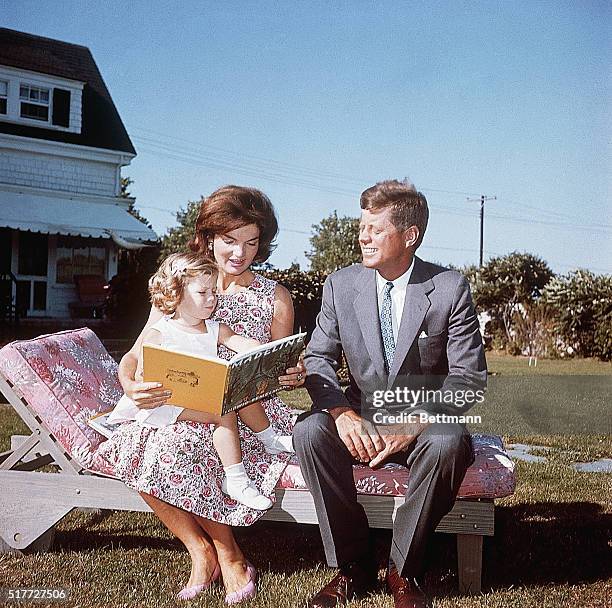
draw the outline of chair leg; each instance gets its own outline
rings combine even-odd
[[[40,444],[40,440],[39,436],[33,434],[26,437],[10,452],[6,452],[2,454],[2,460],[0,463],[0,469],[5,470],[10,470],[25,457],[36,447]]]
[[[474,534],[457,534],[458,573],[459,577],[459,589],[461,593],[468,594],[479,594],[481,590],[482,558],[483,536]]]
[[[25,555],[36,553],[43,553],[48,551],[51,547],[55,538],[55,527],[51,527],[28,546],[23,549],[17,549],[8,544],[0,536],[0,555],[8,553],[12,554]]]

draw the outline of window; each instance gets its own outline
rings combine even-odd
[[[20,86],[20,117],[48,122],[49,118],[49,89],[32,85],[22,83]]]
[[[0,66],[0,121],[7,122],[19,123],[46,129],[68,130],[74,132],[80,132],[80,125],[82,118],[82,101],[83,83],[66,81],[47,74],[41,74],[37,76],[21,73],[13,68]]]
[[[0,79],[0,114],[7,114],[7,109],[8,87],[8,82]]]
[[[106,277],[106,247],[96,245],[96,240],[77,237],[67,237],[58,237],[57,248],[57,283],[74,283],[74,275],[82,275],[86,274]]]
[[[46,234],[35,233],[27,231],[20,231],[19,236],[18,259],[18,274],[23,275],[47,277],[48,251],[48,239]]]

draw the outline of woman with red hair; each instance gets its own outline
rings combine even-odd
[[[232,500],[222,492],[223,469],[211,441],[213,425],[187,421],[179,421],[163,428],[146,427],[132,422],[124,423],[99,449],[101,456],[112,462],[119,476],[135,488],[169,530],[181,540],[190,554],[192,565],[190,578],[178,597],[190,600],[206,589],[221,572],[229,604],[255,596],[256,571],[243,555],[234,538],[231,526],[249,526],[264,513]],[[293,334],[294,316],[291,296],[284,287],[250,269],[253,263],[266,261],[271,253],[278,226],[273,206],[267,197],[258,190],[235,186],[225,186],[214,192],[202,202],[191,249],[214,258],[219,268],[217,285],[218,305],[212,318],[230,326],[234,333],[266,342]],[[289,457],[286,453],[268,454],[259,438],[245,425],[240,424],[240,432],[245,468],[263,494],[271,495]],[[143,335],[163,314],[153,307],[147,325],[130,351],[120,363],[120,379],[126,395],[140,407],[153,408],[164,404],[170,395],[159,383],[147,383],[135,378],[136,364]],[[270,433],[288,434],[292,432],[293,420],[287,407],[277,396],[261,402],[271,423]],[[288,369],[281,381],[288,389],[303,384],[304,369],[301,361],[297,367]],[[233,353],[220,345],[219,356],[229,359]]]

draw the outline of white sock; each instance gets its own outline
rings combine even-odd
[[[224,468],[226,478],[222,485],[222,491],[227,494],[235,500],[249,507],[260,510],[267,510],[273,505],[272,501],[267,497],[263,495],[248,476],[242,462]]]
[[[263,443],[268,453],[275,454],[282,452],[294,453],[294,450],[291,435],[278,435],[273,429],[270,424],[267,428],[259,432],[254,433],[259,440]]]
[[[243,462],[240,462],[224,468],[228,484],[231,488],[240,488],[249,484],[250,480],[246,472]]]

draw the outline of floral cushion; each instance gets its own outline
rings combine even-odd
[[[0,371],[14,386],[15,391],[25,400],[67,452],[84,467],[107,476],[113,476],[112,466],[93,459],[95,450],[105,438],[87,425],[87,420],[97,413],[112,409],[122,394],[117,375],[117,364],[108,354],[95,334],[86,327],[11,343],[0,349]],[[475,461],[467,471],[458,494],[459,498],[498,498],[512,494],[515,487],[514,464],[505,452],[501,438],[496,436],[472,435]],[[354,466],[354,476],[357,489],[360,494],[404,496],[410,470],[398,464],[388,464],[375,471],[364,465]],[[288,489],[306,489],[306,485],[295,457],[287,467],[277,486]]]
[[[458,498],[499,498],[510,495],[514,492],[515,486],[514,464],[505,452],[501,437],[477,434],[471,436],[476,460],[468,469],[458,493]],[[356,465],[352,468],[357,490],[359,494],[378,495],[405,496],[409,474],[409,469],[399,464],[389,463],[376,471],[365,465]],[[295,489],[306,489],[306,485],[297,461],[293,461],[287,466],[279,483],[279,487]]]
[[[15,392],[27,402],[31,410],[37,415],[66,451],[82,466],[86,468],[90,465],[93,452],[105,438],[87,425],[87,420],[97,413],[112,409],[122,394],[117,375],[117,366],[95,334],[90,329],[84,328],[42,336],[31,340],[15,341],[0,349],[0,371],[14,386]]]

